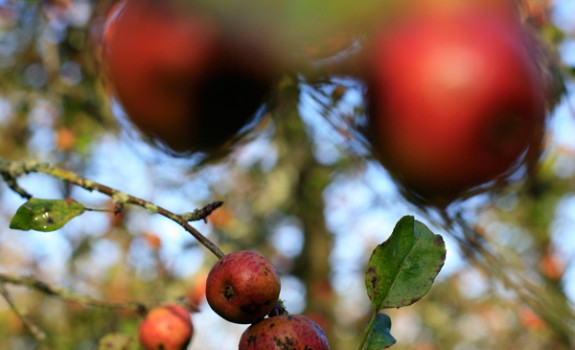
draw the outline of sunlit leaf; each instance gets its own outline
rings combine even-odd
[[[433,233],[422,223],[416,220],[411,216],[405,216],[398,221],[390,238],[375,248],[369,260],[366,273],[366,286],[369,297],[377,311],[386,308],[395,308],[410,305],[423,297],[430,289],[434,280],[444,264],[446,253],[445,245],[442,237]]]
[[[379,350],[388,348],[397,342],[390,332],[391,328],[391,318],[387,315],[383,313],[378,313],[369,334],[368,334],[366,350]]]
[[[56,230],[62,227],[73,218],[83,213],[86,208],[80,203],[70,198],[59,200],[31,198],[19,208],[10,223],[10,228],[22,230],[33,230],[47,232]]]

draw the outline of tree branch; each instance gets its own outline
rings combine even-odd
[[[18,277],[0,272],[0,292],[11,305],[11,303],[4,294],[5,290],[4,284],[9,284],[23,286],[40,292],[46,295],[53,296],[69,302],[72,302],[92,307],[96,307],[110,309],[127,309],[139,312],[147,309],[151,306],[141,302],[115,303],[87,296],[80,296],[70,291],[37,279],[31,276],[24,276]],[[16,309],[13,306],[14,311],[18,313]]]
[[[20,176],[30,173],[41,173],[55,177],[63,181],[83,188],[89,191],[95,191],[107,195],[113,199],[117,207],[121,207],[125,204],[130,204],[139,206],[155,214],[159,214],[175,222],[181,226],[219,259],[225,254],[215,244],[188,223],[188,221],[197,220],[205,220],[208,215],[214,210],[221,206],[221,202],[215,202],[199,210],[181,215],[176,214],[166,209],[151,202],[128,194],[86,178],[79,176],[75,173],[67,170],[52,166],[46,163],[34,162],[16,162],[3,159],[0,158],[0,172],[9,187],[23,197],[28,199],[32,196],[17,185],[16,179]]]

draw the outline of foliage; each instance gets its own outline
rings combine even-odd
[[[19,208],[15,215],[10,222],[10,228],[22,230],[34,230],[47,232],[56,230],[63,227],[68,221],[83,213],[85,209],[83,205],[72,199],[55,200],[31,198]]]

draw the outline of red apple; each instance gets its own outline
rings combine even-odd
[[[231,322],[245,324],[257,322],[271,312],[278,300],[281,287],[280,279],[273,265],[259,253],[251,251],[237,251],[224,256],[211,268],[206,281],[206,299],[211,308],[223,318]]]
[[[262,63],[262,52],[254,49],[257,45],[242,37],[241,42],[226,35],[212,15],[188,8],[178,8],[175,0],[127,0],[120,3],[109,16],[103,37],[102,61],[114,94],[132,122],[144,133],[177,152],[214,150],[226,143],[252,120],[262,105],[276,77]],[[246,60],[246,50],[252,50],[252,60]]]
[[[413,0],[404,4],[404,11],[411,14],[416,13],[426,16],[433,15],[456,15],[463,12],[474,13],[484,13],[493,16],[497,16],[511,20],[517,20],[519,15],[518,0]]]
[[[141,345],[147,350],[184,350],[191,339],[193,334],[193,326],[190,314],[186,309],[181,306],[172,304],[155,308],[149,311],[139,328],[139,337]]]
[[[322,329],[314,322],[305,316],[299,315],[283,315],[267,318],[260,322],[252,325],[245,330],[241,337],[238,350],[281,350],[285,349],[296,350],[329,350],[328,341]]]
[[[374,153],[400,184],[417,196],[431,201],[448,202],[470,189],[506,175],[514,169],[529,150],[536,150],[541,140],[545,119],[543,85],[527,43],[526,35],[517,22],[503,16],[489,15],[485,12],[463,11],[453,15],[420,15],[402,19],[372,37],[368,54],[367,72],[368,90],[368,120],[367,135],[372,145]]]

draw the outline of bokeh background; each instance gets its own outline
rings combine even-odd
[[[282,298],[291,313],[306,313],[324,327],[335,350],[355,349],[371,310],[364,286],[364,267],[374,247],[386,239],[399,218],[410,213],[444,236],[448,246],[447,261],[430,294],[412,306],[390,311],[397,349],[433,350],[526,349],[567,349],[575,347],[575,94],[575,4],[572,0],[526,1],[540,15],[536,30],[557,57],[566,89],[557,95],[539,174],[534,185],[518,181],[509,188],[473,197],[450,209],[459,229],[447,230],[438,215],[405,201],[386,172],[352,130],[364,118],[363,83],[345,78],[321,79],[299,75],[284,78],[276,94],[279,100],[257,128],[224,157],[211,160],[196,156],[176,157],[154,147],[129,125],[120,107],[110,97],[97,58],[104,13],[113,1],[79,0],[0,0],[0,157],[11,160],[43,160],[182,214],[217,200],[226,203],[204,222],[193,225],[226,251],[255,248],[271,259],[282,274]],[[229,324],[215,315],[201,297],[202,282],[215,258],[178,225],[138,207],[127,207],[121,215],[89,211],[56,232],[46,233],[9,230],[9,221],[23,200],[1,183],[0,188],[0,278],[4,298],[0,298],[0,349],[97,349],[100,339],[110,333],[122,334],[137,348],[136,334],[141,315],[131,306],[134,301],[149,305],[187,300],[199,303],[199,311],[193,315],[196,332],[189,349],[234,349],[245,326]],[[110,198],[65,184],[42,174],[22,177],[19,184],[39,198],[72,197],[92,208],[111,209]],[[6,283],[6,276],[28,276],[70,292],[70,297],[52,296],[32,288]],[[453,237],[462,237],[466,228],[481,236],[487,254],[463,249]],[[82,304],[83,295],[111,303],[100,307]],[[47,338],[39,340],[20,317],[44,332]]]

